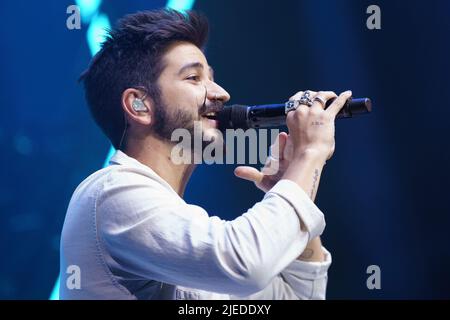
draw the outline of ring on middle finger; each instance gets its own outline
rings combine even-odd
[[[310,93],[309,91],[305,91],[305,93],[301,96],[299,100],[298,99],[299,104],[308,105],[306,106],[310,106],[314,103],[313,102],[310,97]]]

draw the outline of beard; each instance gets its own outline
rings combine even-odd
[[[194,133],[194,122],[199,120],[199,116],[196,117],[194,113],[184,110],[180,108],[172,108],[173,112],[170,112],[168,106],[161,101],[159,103],[155,103],[156,110],[155,115],[155,123],[153,127],[153,133],[158,137],[163,140],[167,142],[171,142],[172,133],[177,129],[181,128],[188,130],[192,137]]]
[[[177,143],[171,140],[173,132],[177,129],[183,129],[187,130],[192,138],[191,141],[191,149],[194,150],[194,137],[201,135],[202,147],[202,151],[210,144],[216,140],[214,136],[205,135],[205,129],[203,124],[201,132],[199,130],[195,130],[195,122],[201,122],[202,120],[201,114],[205,114],[207,110],[211,109],[213,105],[206,105],[205,103],[195,111],[190,111],[180,107],[170,107],[161,100],[163,99],[158,99],[155,102],[155,123],[152,129],[154,134],[159,138],[171,144],[175,144]],[[216,109],[218,107],[214,105]]]

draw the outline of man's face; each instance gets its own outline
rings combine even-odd
[[[194,45],[186,42],[178,42],[170,46],[163,57],[163,62],[165,66],[158,80],[158,84],[161,94],[159,105],[156,109],[156,117],[155,132],[163,139],[170,140],[172,132],[176,129],[181,128],[187,129],[193,136],[194,132],[194,121],[201,121],[203,134],[205,140],[216,139],[218,124],[216,120],[207,119],[206,114],[211,112],[215,112],[222,109],[224,103],[230,99],[229,94],[222,88],[214,82],[213,77],[212,70],[201,50]]]

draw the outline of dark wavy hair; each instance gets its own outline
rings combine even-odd
[[[163,56],[168,46],[177,41],[185,41],[193,44],[203,51],[208,35],[208,21],[203,15],[190,11],[183,13],[169,9],[158,9],[160,10],[145,11],[127,15],[118,21],[117,26],[108,31],[107,37],[100,50],[93,58],[87,70],[81,75],[80,80],[84,83],[86,99],[93,117],[95,121],[109,139],[115,148],[118,149],[125,126],[123,110],[121,104],[122,92],[128,88],[144,88],[148,96],[157,104],[160,99],[160,90],[156,84],[159,77],[164,68]]]

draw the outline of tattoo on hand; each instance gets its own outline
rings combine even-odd
[[[311,125],[324,125],[324,123],[319,121],[315,121],[311,122]]]
[[[313,199],[313,195],[316,187],[316,183],[318,178],[319,173],[318,169],[315,169],[313,180],[313,184],[310,195],[310,198]]]
[[[314,252],[312,249],[308,248],[306,248],[302,254],[300,256],[301,259],[309,259],[313,256]]]

